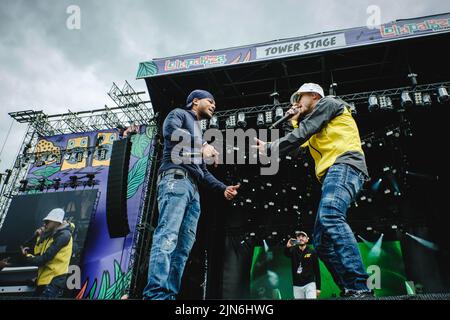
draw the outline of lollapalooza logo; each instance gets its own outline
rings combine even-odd
[[[192,59],[186,59],[182,60],[178,59],[174,60],[166,60],[164,70],[169,71],[187,69],[197,66],[202,66],[222,64],[226,63],[226,55],[206,55],[198,58]]]
[[[450,28],[450,19],[429,19],[431,20],[426,20],[422,22],[416,23],[411,23],[405,24],[401,26],[394,24],[388,26],[384,25],[381,26],[380,30],[382,37],[390,37],[402,35],[408,35],[429,30],[436,31]]]

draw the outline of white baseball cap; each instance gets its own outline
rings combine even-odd
[[[301,94],[309,92],[315,93],[319,94],[323,99],[324,95],[324,92],[321,86],[317,84],[313,83],[305,83],[291,96],[290,100],[291,104],[295,103],[300,98]]]
[[[43,220],[44,221],[52,221],[62,223],[64,218],[65,212],[63,209],[59,208],[54,208],[56,209],[51,210],[48,214]]]

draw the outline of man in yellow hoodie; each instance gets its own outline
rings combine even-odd
[[[325,264],[342,292],[341,295],[348,297],[361,298],[372,295],[372,291],[368,289],[366,281],[368,277],[362,262],[355,237],[346,220],[347,211],[351,203],[359,192],[368,176],[364,153],[362,149],[358,128],[351,114],[349,105],[342,100],[329,96],[325,97],[322,89],[317,83],[305,83],[291,97],[292,108],[288,112],[291,116],[291,132],[281,138],[269,143],[256,139],[256,148],[263,154],[274,153],[282,156],[300,147],[308,147],[311,155],[314,159],[317,179],[322,183],[322,193],[314,229],[313,240],[314,246],[320,258]]]
[[[72,235],[74,228],[73,224],[64,221],[65,211],[59,207],[50,211],[44,219],[44,226],[36,230],[31,247],[22,247],[22,253],[24,254],[27,264],[39,267],[36,282],[37,286],[35,296],[45,298],[58,298],[63,296],[67,278],[68,268],[72,254],[72,248],[73,244]]]

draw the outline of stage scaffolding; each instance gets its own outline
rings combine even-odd
[[[117,106],[113,107],[104,106],[104,108],[86,111],[76,112],[69,111],[63,114],[58,114],[48,115],[42,111],[28,110],[9,113],[10,116],[19,123],[27,123],[28,127],[12,169],[11,170],[11,175],[8,183],[2,187],[2,192],[0,196],[0,228],[1,228],[12,198],[19,193],[20,180],[24,180],[31,164],[28,160],[32,155],[39,138],[65,134],[87,132],[112,129],[125,129],[132,124],[139,125],[155,125],[155,116],[150,101],[144,101],[139,97],[146,92],[136,92],[126,80],[124,86],[121,90],[114,82],[108,94]]]

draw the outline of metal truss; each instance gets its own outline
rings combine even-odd
[[[142,94],[143,92],[136,93],[126,80],[122,91],[114,82],[108,94],[118,107],[122,109],[130,121],[132,123],[139,124],[143,124],[147,123],[154,117],[153,110],[146,107],[145,102],[140,99],[139,94]]]
[[[27,153],[29,149],[36,145],[39,137],[36,132],[36,128],[30,123],[22,143],[22,145],[16,158],[15,164],[12,169],[11,176],[9,183],[3,186],[2,193],[0,199],[0,230],[1,228],[12,198],[15,194],[16,196],[19,192],[17,188],[21,180],[25,179],[30,165],[30,163],[20,161],[22,155]]]
[[[355,105],[365,103],[367,104],[367,102],[370,96],[379,96],[392,97],[392,100],[399,100],[402,92],[407,91],[411,94],[418,92],[431,94],[437,91],[437,89],[443,86],[450,89],[450,82],[441,82],[438,83],[419,85],[415,87],[402,87],[382,90],[357,93],[339,96],[337,97],[349,103],[353,102]],[[255,106],[246,108],[242,108],[226,110],[215,112],[215,116],[219,118],[224,118],[235,115],[239,112],[244,112],[249,117],[256,116],[257,113],[268,111],[272,111],[278,106],[273,104],[269,104],[267,105]],[[285,102],[279,104],[284,110],[290,107],[290,103]]]
[[[77,112],[68,111],[68,113],[62,114],[48,115],[41,111],[28,110],[9,113],[9,115],[19,123],[28,123],[28,128],[15,162],[8,185],[3,186],[0,198],[0,227],[1,227],[12,197],[18,194],[21,180],[25,179],[27,173],[31,162],[26,160],[32,155],[32,151],[36,145],[39,138],[74,133],[79,133],[113,129],[126,129],[130,124],[143,125],[155,125],[154,113],[149,101],[142,101],[138,96],[144,92],[136,93],[129,83],[125,82],[124,88],[121,91],[114,82],[108,95],[116,102],[118,106],[110,108],[107,106],[101,109],[87,111]]]

